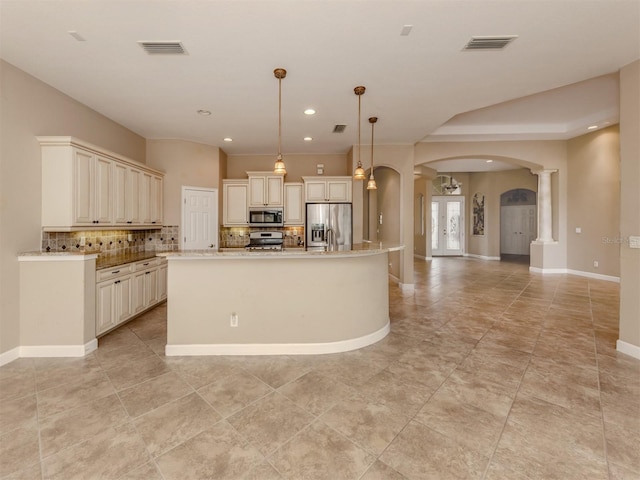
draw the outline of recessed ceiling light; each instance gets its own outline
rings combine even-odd
[[[66,32],[76,40],[82,42],[86,41],[86,39],[80,35],[77,31],[73,30]]]
[[[593,130],[598,128],[598,126],[596,125],[590,125],[592,126],[588,126],[587,129],[588,130]]]
[[[410,33],[413,27],[413,25],[404,25],[401,30],[400,36],[408,36]]]
[[[486,163],[493,163],[493,160],[491,159],[487,160],[486,159]]]
[[[316,112],[316,110],[311,108],[307,108],[309,109],[304,110],[304,114],[307,115],[314,115]]]
[[[311,137],[304,137],[304,141],[311,141],[314,139]]]
[[[202,109],[198,110],[197,109],[197,113],[203,116],[207,116],[211,115],[211,111]]]
[[[233,139],[229,137],[226,137],[222,140],[225,142],[232,142],[233,140]]]

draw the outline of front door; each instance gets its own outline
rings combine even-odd
[[[463,255],[464,249],[464,197],[460,196],[433,196],[431,205],[432,219],[432,256],[450,256]]]
[[[218,211],[217,202],[217,190],[193,187],[182,187],[182,250],[193,250],[212,249],[217,250],[218,246],[217,215]]]

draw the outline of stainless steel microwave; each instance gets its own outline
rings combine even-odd
[[[273,207],[271,208],[249,208],[249,225],[255,227],[274,227],[283,226],[283,207]]]

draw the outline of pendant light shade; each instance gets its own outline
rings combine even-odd
[[[361,137],[360,139],[361,131],[361,97],[365,92],[366,88],[363,86],[358,86],[354,88],[354,92],[358,97],[358,160],[357,167],[354,172],[354,180],[365,180],[365,172],[362,166],[361,157]]]
[[[378,119],[377,117],[369,117],[369,121],[371,125],[371,169],[370,176],[367,185],[367,190],[373,190],[377,189],[376,182],[374,176],[374,126]]]
[[[286,77],[286,70],[282,68],[278,68],[274,70],[274,75],[278,80],[279,97],[278,102],[278,152],[277,159],[274,166],[274,174],[284,175],[286,174],[286,170],[284,162],[282,158],[281,147],[281,85],[282,79]]]

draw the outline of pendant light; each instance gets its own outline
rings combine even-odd
[[[286,77],[286,70],[282,68],[278,68],[274,70],[274,75],[278,80],[279,95],[278,106],[278,152],[277,159],[274,166],[274,173],[280,175],[286,175],[286,170],[284,162],[282,158],[281,149],[281,85],[282,79]]]
[[[372,132],[371,137],[371,171],[367,186],[367,190],[373,190],[377,189],[376,182],[374,176],[374,164],[373,162],[374,156],[373,152],[374,148],[374,126],[378,119],[377,117],[369,117],[369,121],[371,125]]]
[[[358,97],[358,160],[357,167],[354,172],[354,180],[365,180],[365,172],[362,166],[361,157],[361,97],[365,92],[366,88],[363,86],[358,86],[354,88],[354,92]]]

